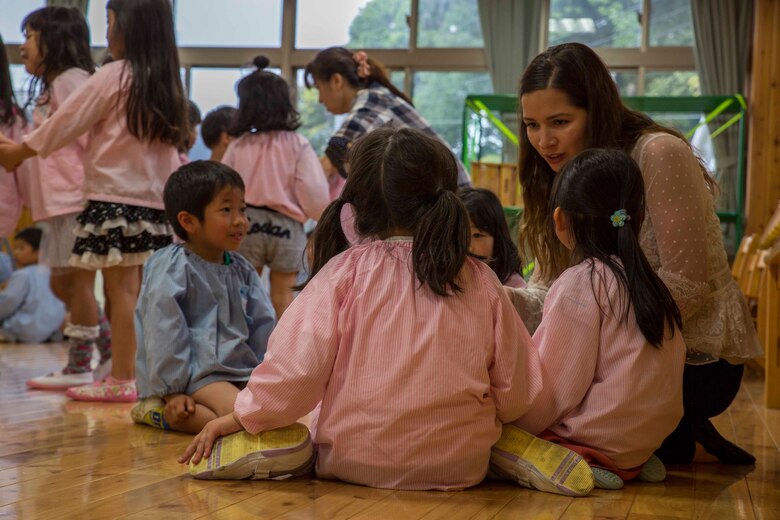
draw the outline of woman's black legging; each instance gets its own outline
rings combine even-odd
[[[755,457],[724,438],[719,434],[709,419],[724,412],[733,401],[739,389],[745,365],[734,365],[722,359],[717,362],[703,365],[686,365],[684,370],[683,393],[684,415],[677,427],[665,440],[660,448],[656,451],[656,455],[666,464],[688,464],[693,460],[695,453],[695,442],[700,443],[707,452],[717,457],[721,462],[729,464],[754,464]]]

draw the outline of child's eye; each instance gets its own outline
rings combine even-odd
[[[479,238],[483,238],[487,235],[483,235],[485,234],[478,232],[476,232],[472,234],[472,238],[479,239]]]
[[[557,119],[553,121],[553,124],[557,126],[562,126],[568,123],[570,121],[563,119]]]
[[[526,127],[530,129],[534,129],[538,127],[537,123],[533,122],[526,122]]]
[[[246,206],[242,206],[240,209],[240,211],[243,215],[244,214],[247,212],[247,208]]]

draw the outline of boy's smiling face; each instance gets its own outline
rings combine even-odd
[[[32,245],[25,241],[20,239],[14,241],[12,252],[15,262],[20,267],[24,267],[38,263],[38,250],[34,249]]]
[[[186,212],[181,212],[178,217],[182,226],[186,231],[189,237],[187,241],[193,251],[207,261],[222,264],[224,260],[224,252],[237,250],[246,234],[248,223],[243,189],[233,186],[226,186],[218,191],[204,210],[204,215],[202,220]]]

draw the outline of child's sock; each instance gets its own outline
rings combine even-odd
[[[92,351],[94,347],[94,341],[98,338],[99,326],[92,327],[68,323],[65,328],[64,332],[68,337],[69,348],[68,357],[68,363],[62,373],[65,374],[77,374],[91,371]]]
[[[606,469],[598,467],[592,467],[592,471],[594,476],[594,483],[596,488],[611,490],[617,490],[623,488],[624,483],[621,477],[614,473]]]
[[[663,482],[666,477],[666,469],[664,463],[655,455],[651,455],[650,459],[644,464],[637,478],[639,481],[652,483]]]
[[[101,310],[99,317],[98,325],[99,329],[99,333],[95,342],[99,352],[101,364],[105,363],[112,358],[111,328],[108,320],[104,313]]]

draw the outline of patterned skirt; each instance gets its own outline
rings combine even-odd
[[[77,218],[76,238],[69,264],[75,267],[94,270],[118,266],[131,266],[142,265],[154,251],[172,243],[172,229],[165,217],[164,211],[143,207],[109,202],[89,201],[87,207]]]

